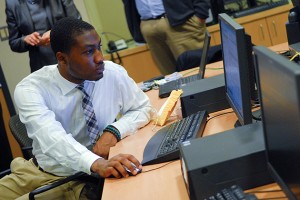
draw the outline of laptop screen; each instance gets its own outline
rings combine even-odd
[[[208,52],[210,44],[210,41],[211,37],[208,31],[205,32],[205,37],[203,46],[202,51],[200,64],[199,69],[199,74],[202,79],[204,78],[205,70],[207,62],[208,56]]]

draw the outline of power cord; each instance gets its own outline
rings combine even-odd
[[[118,52],[119,51],[113,51],[110,53],[111,57],[111,61],[120,65],[124,64],[123,63],[121,58]],[[118,62],[116,62],[114,57],[113,53],[116,53]]]
[[[207,118],[207,122],[212,119],[223,115],[229,114],[235,112],[233,111],[227,111],[229,112],[221,113],[220,114],[210,117]]]
[[[290,61],[294,61],[295,57],[296,58],[298,59],[297,62],[299,59],[300,52],[296,52],[296,54],[291,57],[290,60]]]
[[[164,167],[178,160],[174,160],[169,162],[168,162],[165,164],[156,168],[155,168],[145,171],[144,170],[140,173],[145,173],[159,169]]]

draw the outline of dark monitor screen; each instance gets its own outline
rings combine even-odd
[[[244,125],[252,123],[252,112],[251,97],[255,90],[254,69],[252,57],[252,46],[250,36],[246,35],[244,28],[232,19],[231,17],[224,13],[219,15],[219,20],[221,37],[221,41],[223,56],[223,60],[225,80],[225,91],[228,102],[234,111],[238,118],[239,124]]]
[[[264,47],[254,47],[255,66],[256,66],[258,85],[258,90],[260,94],[261,108],[262,118],[266,145],[268,165],[271,173],[277,182],[281,187],[289,199],[300,199],[300,66],[284,57],[275,53]]]

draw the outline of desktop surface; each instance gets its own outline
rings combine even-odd
[[[125,200],[133,200],[137,199],[150,200],[156,199],[161,200],[188,200],[189,196],[185,186],[181,171],[180,161],[176,160],[166,165],[167,163],[144,166],[141,174],[122,179],[106,179],[104,185],[102,200],[120,199]],[[133,135],[123,139],[110,149],[110,157],[111,157],[121,152],[133,154],[138,159],[142,162],[144,148],[150,139],[160,127],[159,126],[155,127],[151,121],[147,126],[139,130]],[[203,134],[204,137],[213,134],[227,130],[232,129],[237,118],[231,109],[227,109],[213,113],[211,113]],[[152,90],[145,93],[148,95],[153,106],[156,110],[160,109],[166,99],[159,99],[157,90]],[[207,66],[206,76],[213,76],[223,73],[223,70],[212,70],[211,67],[216,69],[222,67],[222,62],[217,62]],[[282,192],[269,192],[267,193],[258,193],[256,194],[258,198],[278,197]],[[268,190],[277,190],[278,188],[277,184],[272,184],[253,189],[257,191]],[[289,49],[287,43],[282,45],[277,45],[271,49],[281,51]],[[178,117],[172,117],[168,120],[167,124],[181,118],[180,113]],[[178,112],[178,109],[181,103],[178,102],[174,112]],[[155,131],[151,131],[154,127]],[[149,171],[153,169],[157,170]]]
[[[189,198],[184,182],[181,171],[180,163],[179,159],[177,160],[165,163],[143,166],[143,171],[139,175],[121,179],[106,179],[105,182],[103,191],[102,200],[119,199],[141,199],[145,200],[160,199],[165,200],[169,199],[176,200],[188,200]],[[110,149],[110,157],[111,157],[121,152],[124,153],[128,153],[133,155],[142,162],[143,156],[143,152],[147,143],[156,132],[163,127],[153,125],[152,121],[146,126],[139,130],[133,135],[125,138],[119,142],[118,142],[116,146]],[[215,120],[221,122],[219,126],[212,126],[208,123],[209,128],[206,127],[203,134],[204,135],[221,131],[225,129],[233,129],[236,118],[232,112],[231,114],[225,115]],[[152,106],[158,111],[166,100],[158,97],[158,90],[151,90],[145,93],[149,96]],[[217,62],[207,66],[206,76],[213,76],[223,73],[222,66],[222,62]],[[180,102],[178,102],[173,113],[166,124],[168,124],[182,118],[181,113],[176,117],[174,113],[178,113],[178,109],[180,109]],[[167,188],[165,190],[161,188]],[[165,192],[167,191],[173,191],[171,192]],[[215,114],[214,112],[211,116]]]

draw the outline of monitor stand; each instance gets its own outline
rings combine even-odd
[[[259,109],[252,112],[252,118],[253,118],[252,122],[254,123],[258,121],[261,121],[261,110]],[[241,126],[241,123],[238,121],[240,120],[237,120],[234,125],[235,129],[236,128]]]

